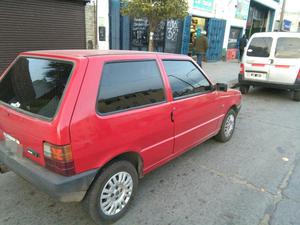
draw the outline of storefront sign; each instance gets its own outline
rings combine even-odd
[[[213,6],[214,0],[193,0],[193,8],[202,10],[210,12],[213,10]]]
[[[250,0],[237,0],[237,2],[235,18],[245,20],[247,20],[249,8],[250,2]]]
[[[291,25],[291,21],[287,20],[283,20],[283,30],[286,31],[290,31]]]

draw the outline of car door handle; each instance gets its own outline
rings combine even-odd
[[[171,112],[171,121],[174,122],[174,111],[177,109],[174,107]]]
[[[273,64],[274,63],[274,59],[270,59],[270,64]]]
[[[174,111],[172,111],[171,114],[171,121],[174,122]]]

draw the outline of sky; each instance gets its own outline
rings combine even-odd
[[[298,0],[286,0],[286,6],[285,10],[288,12],[299,12],[300,15],[300,1]]]

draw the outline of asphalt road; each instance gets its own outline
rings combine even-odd
[[[300,102],[290,101],[288,92],[268,89],[253,89],[243,99],[243,105],[239,115],[235,132],[233,138],[227,143],[223,144],[210,140],[195,148],[160,168],[147,175],[140,181],[138,193],[127,214],[115,224],[120,225],[249,225],[300,225]],[[79,204],[69,204],[56,202],[13,173],[10,172],[0,175],[0,225],[9,225],[25,224],[36,225],[90,225],[94,224],[85,213]]]

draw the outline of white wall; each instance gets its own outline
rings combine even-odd
[[[109,1],[107,0],[96,0],[97,4],[97,27],[99,28],[99,26],[105,26],[106,28],[106,36],[105,41],[99,41],[99,30],[98,28],[97,31],[97,45],[98,49],[105,50],[109,49]]]

